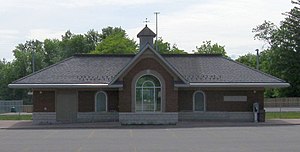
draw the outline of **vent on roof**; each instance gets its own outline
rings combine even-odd
[[[221,75],[211,74],[202,74],[198,75],[187,75],[183,76],[188,80],[190,81],[194,81],[209,80],[221,80],[222,78],[222,76]]]
[[[86,82],[95,81],[108,81],[112,80],[113,77],[111,76],[95,76],[83,75],[79,75],[81,76],[77,76],[77,79],[81,81],[88,81]]]

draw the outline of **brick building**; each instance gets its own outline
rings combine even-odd
[[[282,80],[218,55],[182,54],[160,54],[153,49],[153,38],[157,35],[146,26],[138,35],[140,39],[140,50],[137,54],[125,55],[92,55],[86,54],[76,55],[18,80],[14,81],[9,87],[14,88],[29,88],[33,89],[33,102],[34,106],[33,118],[33,122],[37,124],[42,123],[61,123],[84,122],[117,121],[123,124],[175,124],[180,121],[253,121],[253,112],[252,114],[253,103],[259,103],[260,107],[260,121],[264,121],[264,99],[263,94],[265,88],[271,88],[286,87],[290,85]]]

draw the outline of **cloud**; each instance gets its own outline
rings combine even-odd
[[[58,1],[58,4],[65,6],[72,7],[81,7],[96,6],[94,5],[101,6],[122,6],[137,5],[148,4],[160,2],[159,0],[143,1],[145,0],[120,0],[122,1],[118,0],[66,0],[64,1]]]
[[[287,11],[291,8],[287,3],[290,3],[283,0],[279,0],[272,6],[269,5],[274,2],[271,0],[267,0],[263,1],[257,0],[250,1],[246,0],[233,0],[229,1],[213,0],[211,1],[195,3],[183,9],[181,9],[175,12],[162,12],[159,16],[159,36],[162,36],[164,40],[172,43],[176,43],[178,47],[183,49],[191,53],[195,48],[197,46],[201,45],[204,40],[212,40],[213,43],[219,43],[220,45],[224,45],[228,54],[233,56],[233,54],[239,55],[251,52],[257,48],[261,48],[264,43],[253,39],[252,28],[260,24],[265,20],[270,20],[277,23],[285,17],[280,13]],[[150,25],[151,29],[155,30],[154,22]],[[131,31],[136,31],[135,29],[131,29]],[[279,6],[286,6],[284,7],[277,7]]]
[[[28,0],[24,1],[16,0],[12,0],[8,1],[0,0],[1,5],[0,6],[1,10],[5,8],[26,8],[41,9],[45,8],[61,6],[61,7],[74,8],[78,8],[95,6],[99,7],[100,6],[108,6],[110,7],[121,6],[140,5],[158,3],[165,3],[170,0],[165,1],[155,0],[150,0],[146,1],[142,0],[95,0],[42,0],[44,1],[36,0]]]
[[[20,32],[16,30],[6,29],[0,29],[0,40],[3,41],[7,40],[8,39],[13,39],[17,37],[19,33]]]
[[[29,39],[36,39],[42,41],[45,39],[60,39],[61,37],[65,32],[66,31],[56,31],[48,29],[34,29],[30,30],[28,35],[26,37]]]

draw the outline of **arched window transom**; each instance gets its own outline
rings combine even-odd
[[[159,80],[155,76],[151,75],[144,75],[139,78],[136,83],[136,93],[135,108],[136,112],[160,112],[161,110],[161,84]]]
[[[95,112],[106,112],[107,110],[107,96],[105,92],[101,91],[100,91],[96,93],[95,98]]]

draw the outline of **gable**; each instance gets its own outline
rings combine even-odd
[[[144,60],[152,59],[159,63],[164,69],[166,71],[173,77],[174,81],[178,82],[182,84],[188,84],[187,82],[176,69],[173,68],[171,64],[170,64],[158,53],[149,45],[146,45],[143,50],[141,50],[123,70],[118,74],[110,84],[112,86],[117,85],[128,73],[136,64]],[[146,62],[145,64],[147,64]]]

